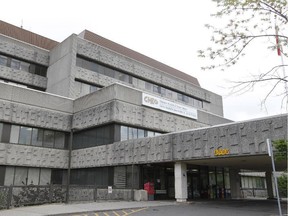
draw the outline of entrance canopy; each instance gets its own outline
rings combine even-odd
[[[87,149],[72,150],[72,168],[78,168],[104,166],[111,166],[135,164],[144,164],[182,161],[189,164],[213,166],[218,166],[257,170],[271,170],[271,160],[268,154],[266,141],[268,138],[272,141],[282,139],[287,139],[287,114],[254,120],[231,123],[221,125],[189,130],[167,134],[155,137],[144,138],[119,142],[108,145],[95,147]],[[278,170],[284,170],[286,167],[286,162],[276,164]]]

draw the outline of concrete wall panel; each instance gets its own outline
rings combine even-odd
[[[39,88],[44,89],[46,89],[47,85],[47,79],[48,78],[33,74],[32,74],[28,72],[18,70],[7,67],[5,67],[0,65],[0,78],[1,78],[17,82],[22,84]]]
[[[49,51],[44,49],[39,48],[34,46],[12,38],[7,37],[3,35],[0,35],[0,52],[9,54],[9,55],[17,57],[26,60],[30,62],[34,62],[39,64],[48,66],[49,60]]]
[[[86,149],[72,150],[72,167],[77,168],[90,167],[97,166],[98,163],[91,164],[85,153],[87,151],[91,152],[90,157],[97,161],[101,161],[101,166],[108,166],[124,164],[139,164],[144,163],[167,162],[186,160],[203,159],[208,158],[212,159],[218,157],[214,155],[214,150],[219,149],[229,149],[229,153],[224,157],[233,157],[257,155],[267,155],[266,139],[271,137],[276,125],[277,129],[277,136],[273,135],[274,140],[285,138],[287,140],[287,115],[280,115],[263,119],[216,126],[209,128],[196,129],[188,131],[172,133],[151,138],[144,138],[136,140],[130,140],[107,145],[107,148],[103,147],[97,147]],[[107,158],[107,163],[104,162],[104,158]]]
[[[57,112],[26,105],[13,103],[5,101],[0,101],[0,121],[4,121],[16,124],[27,125],[36,127],[47,128],[57,130],[66,131],[70,131],[71,123],[72,116],[68,114]]]
[[[63,168],[68,169],[68,150],[62,150],[47,148],[36,147],[21,145],[0,143],[0,165],[19,166],[37,167],[54,168]]]
[[[148,66],[132,59],[126,57],[120,54],[95,44],[89,42],[82,39],[78,38],[77,45],[77,53],[83,56],[102,62],[111,66],[122,70],[134,75],[137,77],[141,77],[145,80],[151,80],[152,82],[184,92],[189,95],[199,98],[205,101],[204,110],[214,113],[218,115],[223,116],[223,109],[221,96],[201,88],[193,84],[189,83],[184,80],[178,78],[164,72]],[[96,83],[102,86],[106,86],[112,84],[110,83],[116,81],[112,78],[105,78],[100,75],[96,75],[91,72],[78,68],[77,71],[78,71],[76,76],[89,82]],[[141,88],[141,86],[137,86],[137,88]]]

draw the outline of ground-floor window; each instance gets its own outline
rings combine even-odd
[[[17,186],[32,185],[45,185],[50,184],[51,174],[51,169],[41,168],[24,167],[4,166],[0,166],[0,185],[8,186],[13,185]]]
[[[126,166],[104,167],[91,168],[81,169],[72,169],[71,172],[70,185],[89,185],[99,187],[103,187],[112,186],[115,188],[130,188],[139,189],[140,170],[139,166],[129,165],[131,166]],[[55,173],[56,174],[52,174],[53,180],[51,181],[56,182],[56,176],[59,180],[59,176]]]

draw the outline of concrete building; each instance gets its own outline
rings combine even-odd
[[[126,189],[143,189],[145,183],[149,182],[154,184],[155,191],[154,198],[159,199],[175,198],[179,201],[196,198],[236,198],[240,196],[239,169],[267,171],[267,189],[272,188],[270,164],[266,146],[266,137],[272,140],[287,139],[287,114],[263,119],[234,123],[223,117],[222,97],[201,87],[197,79],[148,57],[85,30],[78,35],[73,34],[60,43],[1,21],[0,22],[0,185],[57,184],[108,186],[119,189],[119,193],[125,193]],[[276,166],[281,170],[287,165],[279,162]]]

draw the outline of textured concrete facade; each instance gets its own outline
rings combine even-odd
[[[192,167],[197,167],[200,182],[203,172],[209,179],[211,169],[215,171],[215,185],[219,169],[224,176],[230,168],[232,175],[231,191],[237,196],[240,184],[236,175],[239,169],[255,169],[270,171],[271,160],[267,154],[266,139],[287,139],[287,115],[274,116],[261,119],[235,123],[223,117],[223,106],[222,97],[201,87],[197,79],[180,71],[106,39],[95,35],[73,34],[60,43],[27,31],[24,38],[22,29],[5,24],[5,33],[0,34],[0,175],[0,185],[21,184],[29,179],[37,180],[39,185],[44,182],[55,184],[104,185],[99,191],[89,187],[70,187],[70,200],[89,200],[98,198],[105,199],[132,199],[132,188],[143,188],[143,183],[153,181],[149,175],[161,174],[158,179],[154,179],[155,188],[161,196],[165,194],[171,198],[175,195],[178,201],[185,201],[190,193],[187,189],[188,174],[192,173]],[[113,185],[113,192],[108,194],[107,184]],[[283,168],[283,163],[277,163],[277,167]],[[165,105],[157,107],[155,104],[160,102]],[[14,181],[23,177],[22,182]],[[150,104],[145,100],[155,100]],[[215,188],[211,180],[211,188]],[[201,188],[206,190],[208,195],[208,188]],[[146,137],[137,139],[134,137]]]
[[[204,110],[214,113],[218,115],[223,116],[222,98],[218,95],[201,88],[164,72],[140,63],[122,55],[100,46],[87,41],[83,40],[79,38],[77,42],[77,53],[81,55],[104,63],[128,72],[138,77],[142,78],[146,80],[153,80],[155,83],[175,89],[176,89],[187,94],[201,99],[207,102],[204,106]],[[106,86],[115,83],[115,79],[96,74],[90,71],[77,68],[76,77],[81,80],[88,82],[95,83],[102,86]],[[134,86],[140,89],[145,90],[145,88],[140,86]]]
[[[235,157],[259,155],[267,155],[266,138],[273,140],[282,139],[287,139],[287,115],[283,115],[259,120],[227,124],[225,125],[173,133],[152,138],[146,138],[116,143],[108,145],[85,149],[75,150],[72,153],[72,168],[78,168],[104,166],[112,166],[124,164],[134,164],[164,162],[183,161],[202,159],[214,159],[218,157],[214,155],[214,150],[224,148],[229,149],[229,154],[222,157],[228,158]]]
[[[19,58],[27,61],[32,62],[43,65],[48,66],[49,60],[49,53],[48,51],[19,41],[12,38],[6,37],[0,34],[0,52],[5,53],[11,56]],[[7,68],[3,66],[0,66],[0,78],[17,82],[27,85],[37,87],[37,88],[46,89],[47,85],[47,78],[26,72],[10,68]]]
[[[37,75],[22,71],[15,69],[0,66],[0,78],[13,81],[18,82],[22,84],[31,85],[42,89],[46,89],[47,85],[47,79],[48,78]]]
[[[0,143],[0,165],[15,166],[40,167],[45,168],[57,168],[68,169],[68,150],[63,150],[47,148],[35,147],[22,145],[8,144]]]
[[[212,124],[210,123],[217,124],[231,122],[223,117],[218,116],[198,110],[198,117],[197,121],[184,117],[143,106],[142,103],[142,92],[134,88],[131,88],[125,85],[113,84],[94,93],[76,100],[74,106],[73,128],[77,130],[92,127],[92,126],[104,124],[110,122],[115,122],[138,126],[141,127],[154,129],[165,132],[171,132],[202,127]]]
[[[72,113],[73,101],[70,99],[51,95],[18,87],[0,83],[0,121],[9,122],[17,124],[34,126],[64,131],[70,131],[71,129]]]
[[[48,66],[49,62],[49,51],[38,47],[36,47],[27,43],[23,43],[23,42],[0,34],[0,49],[2,53],[6,53],[12,56],[18,57],[22,59],[27,60],[31,62],[35,62],[35,63]]]

